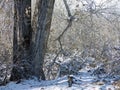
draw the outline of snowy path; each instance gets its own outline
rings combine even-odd
[[[67,77],[66,76],[58,79],[57,80],[45,81],[40,81],[40,82],[33,80],[27,80],[22,82],[18,84],[15,84],[15,82],[12,82],[6,85],[7,86],[2,86],[1,85],[0,90],[115,90],[113,86],[111,85],[106,84],[99,81],[100,82],[95,82],[95,80],[96,78],[86,73],[81,73],[81,75],[77,76],[74,77],[77,78],[78,82],[77,80],[76,83],[71,86],[73,87],[68,87]]]

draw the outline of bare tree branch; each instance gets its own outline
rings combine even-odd
[[[72,22],[74,19],[74,15],[71,14],[70,9],[68,5],[66,0],[63,0],[63,1],[65,5],[66,11],[67,9],[68,17],[70,19],[67,19],[68,23],[66,27],[63,31],[58,37],[58,38],[54,40],[57,40],[59,42],[60,48],[58,52],[52,62],[49,66],[48,70],[47,75],[50,73],[51,69],[51,68],[54,64],[56,61],[56,60],[60,53],[63,53],[63,49],[61,39],[67,30],[72,26]]]

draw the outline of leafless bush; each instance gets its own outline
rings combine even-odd
[[[107,46],[105,51],[101,53],[103,53],[105,54],[101,57],[103,58],[102,62],[98,61],[100,62],[96,63],[99,67],[94,70],[93,73],[95,75],[106,74],[107,77],[113,77],[120,74],[120,68],[119,70],[120,66],[120,53],[119,46],[117,47],[113,47],[115,46],[111,47],[107,48],[109,47]],[[101,70],[102,67],[102,72]]]
[[[0,56],[0,85],[5,85],[8,81],[10,76],[10,72],[12,67],[11,66],[11,61],[12,63],[11,58],[12,58],[11,55],[11,51],[9,49],[7,50],[4,45],[0,45],[0,51],[1,49]]]

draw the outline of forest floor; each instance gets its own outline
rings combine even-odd
[[[74,81],[71,87],[68,87],[68,80],[67,76],[62,77],[55,80],[44,81],[32,80],[23,80],[21,83],[17,84],[15,83],[17,82],[11,82],[9,83],[5,86],[0,86],[0,90],[120,90],[120,87],[116,85],[112,82],[115,82],[111,79],[107,79],[103,80],[102,79],[98,79],[98,77],[90,75],[89,72],[82,70],[84,71],[80,71],[79,74],[80,75],[72,75],[73,78],[74,76]]]

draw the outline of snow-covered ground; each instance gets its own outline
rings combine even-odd
[[[0,89],[1,90],[116,90],[113,85],[100,81],[97,80],[97,77],[93,76],[92,76],[87,72],[80,72],[80,74],[76,76],[72,76],[76,79],[74,79],[75,81],[75,83],[73,83],[72,87],[68,87],[68,83],[67,76],[62,77],[55,80],[46,81],[30,80],[25,80],[18,84],[15,83],[17,82],[11,82],[5,86],[1,86]]]

